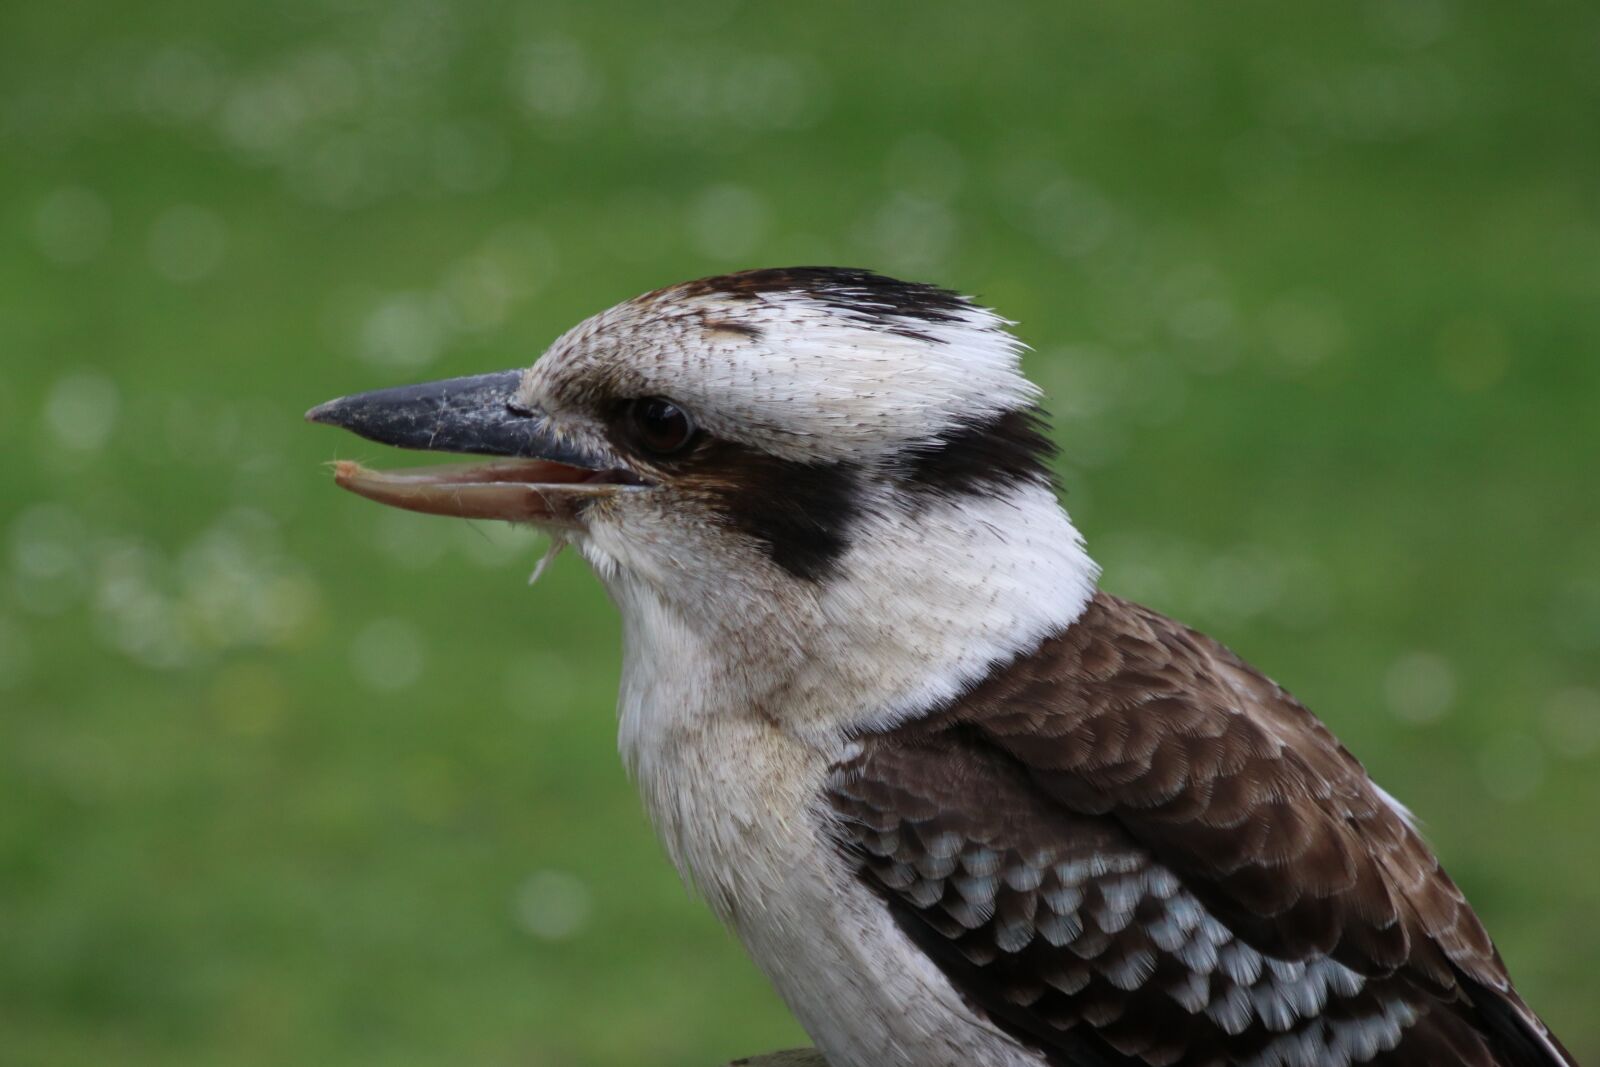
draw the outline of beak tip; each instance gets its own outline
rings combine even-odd
[[[333,424],[335,411],[340,402],[336,399],[318,405],[305,412],[304,418],[306,422],[317,424]]]

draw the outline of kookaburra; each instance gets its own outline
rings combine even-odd
[[[387,473],[341,462],[337,483],[367,498],[416,511],[535,524],[583,554],[622,611],[625,646],[619,701],[621,752],[672,862],[741,940],[833,1067],[1037,1067],[1041,1065],[1555,1065],[1573,1062],[1516,992],[1487,933],[1401,806],[1296,698],[1211,638],[1097,588],[1098,569],[1056,496],[1038,389],[1020,372],[1020,345],[997,315],[950,291],[847,268],[756,270],[672,286],[617,305],[565,333],[531,368],[366,393],[322,404],[307,417],[395,446],[495,457],[484,462]]]

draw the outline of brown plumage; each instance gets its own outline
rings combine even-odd
[[[859,755],[835,772],[830,795],[847,853],[912,938],[995,1024],[1062,1064],[1461,1064],[1502,1067],[1572,1063],[1517,994],[1485,930],[1425,843],[1337,740],[1303,705],[1218,643],[1140,606],[1099,593],[1081,618],[1034,653],[998,670],[955,704],[902,727],[862,738]]]

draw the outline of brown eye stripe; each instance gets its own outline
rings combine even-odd
[[[794,577],[810,581],[825,580],[849,546],[852,527],[859,516],[859,469],[845,462],[812,464],[783,459],[738,443],[713,438],[694,456],[696,486],[730,525],[757,540],[771,560]]]
[[[905,452],[899,474],[907,488],[943,496],[976,493],[1000,494],[1026,484],[1055,485],[1050,463],[1058,449],[1045,433],[1045,414],[1035,407],[1009,410],[983,420],[961,424],[928,443],[914,446]]]

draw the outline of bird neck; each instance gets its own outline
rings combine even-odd
[[[1079,617],[1094,592],[1099,573],[1075,527],[1049,487],[1028,484],[1001,495],[958,495],[909,512],[892,510],[878,516],[876,526],[845,559],[840,579],[827,584],[820,601],[824,623],[812,637],[810,652],[792,683],[787,719],[854,734],[904,721],[953,700],[998,666],[1030,651]]]
[[[997,666],[1029,652],[1076,620],[1093,595],[1099,571],[1049,486],[1029,484],[998,494],[963,494],[929,500],[914,508],[874,508],[852,532],[852,543],[834,571],[818,582],[753,588],[732,580],[714,607],[698,602],[691,611],[651,583],[609,582],[624,616],[625,664],[621,703],[624,752],[675,726],[691,729],[715,716],[757,716],[812,739],[837,739],[914,718],[957,697]]]

